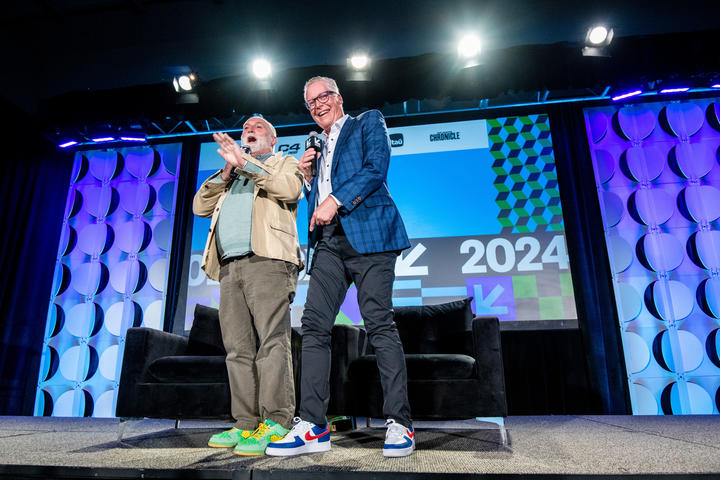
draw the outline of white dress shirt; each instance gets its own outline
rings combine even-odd
[[[322,132],[323,140],[323,147],[322,154],[318,161],[318,179],[317,183],[318,189],[318,195],[317,197],[318,205],[324,201],[331,194],[332,190],[331,173],[335,147],[341,130],[350,115],[346,114],[335,122],[331,128],[329,134],[324,131]],[[342,204],[333,196],[333,197],[340,207]]]

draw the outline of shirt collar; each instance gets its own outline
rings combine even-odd
[[[322,133],[324,137],[326,141],[330,135],[336,134],[340,131],[349,117],[349,114],[345,114],[344,116],[339,119],[331,126],[330,132],[328,135],[323,129]]]

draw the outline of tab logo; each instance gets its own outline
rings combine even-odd
[[[460,131],[445,131],[443,132],[439,132],[429,135],[430,142],[442,141],[455,140],[460,140]]]
[[[395,134],[390,134],[391,147],[402,147],[404,144],[404,137],[402,133],[393,133]]]

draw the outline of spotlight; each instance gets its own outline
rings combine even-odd
[[[370,70],[371,60],[367,54],[363,53],[356,53],[347,59],[348,72],[346,77],[348,81],[366,82],[371,80],[371,74]]]
[[[472,34],[470,34],[463,37],[458,43],[458,54],[463,58],[470,58],[478,56],[481,52],[482,46],[480,41],[478,37]]]
[[[673,88],[669,88],[661,89],[659,93],[662,94],[675,93],[679,93],[686,92],[691,89],[689,88],[691,87],[671,87]]]
[[[67,148],[78,144],[78,142],[73,140],[69,141],[67,141],[58,145],[59,148]]]
[[[173,78],[173,84],[175,91],[179,93],[183,93],[192,92],[196,85],[196,76],[191,73],[177,76]]]
[[[270,77],[272,70],[270,62],[264,59],[256,59],[252,64],[252,71],[255,77],[260,80],[264,80]]]
[[[369,64],[369,59],[367,55],[363,54],[356,54],[349,58],[351,67],[355,70],[362,70],[366,68]]]
[[[716,83],[716,84],[711,85],[711,88],[718,89],[720,89],[720,83]]]
[[[472,34],[467,34],[459,40],[457,48],[459,57],[463,63],[464,68],[475,66],[480,64],[480,57],[482,50],[482,43],[476,35]]]
[[[603,25],[597,25],[588,29],[585,39],[585,45],[581,52],[585,56],[591,56],[606,57],[610,56],[608,52],[608,48],[613,38],[614,30]]]

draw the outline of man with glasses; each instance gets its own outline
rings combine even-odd
[[[311,168],[316,152],[309,148],[298,163],[304,177],[309,219],[309,242],[308,271],[311,277],[302,319],[303,333],[301,394],[299,415],[290,433],[281,440],[269,444],[266,454],[284,456],[326,451],[330,449],[330,437],[326,414],[329,398],[330,348],[331,330],[348,288],[354,281],[360,309],[370,341],[376,354],[384,397],[383,411],[387,428],[383,454],[390,457],[408,456],[414,450],[415,444],[407,393],[407,376],[402,345],[393,319],[392,294],[395,261],[400,251],[410,246],[403,222],[388,190],[387,175],[390,158],[390,143],[384,119],[378,110],[367,111],[355,118],[344,114],[342,97],[335,81],[326,77],[313,77],[305,83],[304,98],[313,120],[323,129],[323,145],[315,177]]]
[[[263,455],[268,442],[281,438],[288,432],[295,409],[295,400],[291,350],[290,308],[296,289],[298,268],[302,268],[296,225],[297,210],[303,182],[297,160],[280,152],[273,154],[277,138],[274,127],[261,116],[253,116],[244,123],[241,138],[242,144],[250,149],[250,154],[243,152],[237,142],[225,133],[212,134],[226,167],[206,179],[194,197],[193,210],[196,215],[212,219],[201,266],[210,279],[220,282],[219,316],[222,339],[227,353],[226,360],[231,396],[231,413],[235,420],[233,428],[212,436],[207,444],[212,447],[232,447],[237,455]]]

